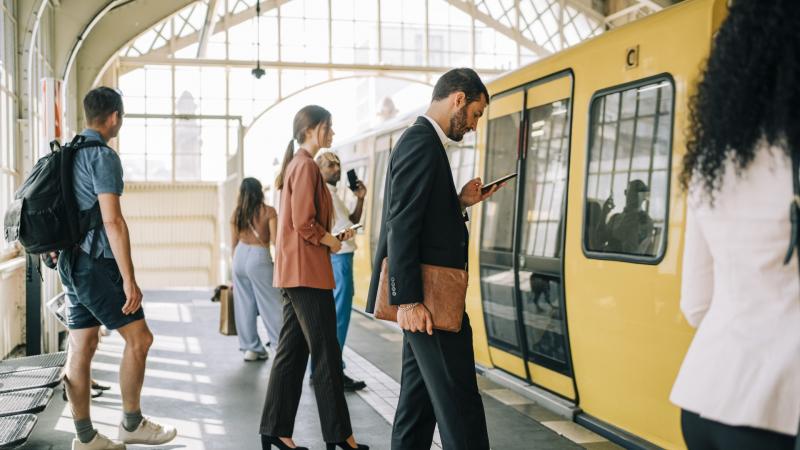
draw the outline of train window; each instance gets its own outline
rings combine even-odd
[[[500,190],[484,202],[483,211],[481,246],[482,250],[497,252],[512,252],[516,180],[510,180],[506,188]],[[491,153],[486,162],[485,180],[492,180],[516,171],[517,165],[519,130],[521,119],[521,112],[515,112],[510,114],[489,120],[489,140],[487,147]]]
[[[568,114],[570,107],[568,98],[528,110],[529,123],[528,150],[526,161],[526,175],[522,250],[525,255],[541,257],[560,257],[561,246],[562,209],[568,169],[569,129]]]
[[[447,149],[447,152],[456,189],[458,191],[470,180],[473,178],[474,172],[475,143],[476,140],[475,133],[468,133],[460,143],[450,145]]]
[[[655,262],[662,256],[666,247],[673,106],[674,87],[670,79],[661,78],[631,87],[626,87],[596,95],[591,104],[590,117],[590,138],[584,212],[584,247],[587,253],[597,258]]]
[[[370,247],[374,253],[377,248],[382,220],[384,201],[385,178],[387,173],[389,152],[391,145],[391,139],[389,134],[376,137],[374,154],[375,160],[372,189],[368,188],[368,196],[372,197],[372,201],[370,231]]]

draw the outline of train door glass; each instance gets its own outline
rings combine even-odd
[[[528,361],[564,374],[570,374],[567,342],[562,279],[562,259],[565,206],[569,153],[570,125],[569,127],[571,81],[568,76],[530,89],[527,94],[526,149],[524,153],[525,181],[521,188],[522,206],[520,210],[520,244],[518,248],[518,277]]]
[[[370,223],[370,248],[373,255],[377,248],[382,220],[385,181],[388,165],[388,158],[391,145],[391,138],[389,134],[376,137],[375,148],[375,156],[374,175],[372,179],[374,183],[368,192],[372,192],[371,222]]]
[[[521,348],[516,311],[515,288],[513,268],[513,245],[516,180],[510,180],[506,186],[484,202],[482,209],[482,225],[480,241],[480,269],[481,291],[484,315],[489,343],[496,347],[517,355],[521,355]],[[519,140],[524,93],[519,91],[513,94],[493,99],[489,109],[488,138],[484,179],[488,181],[517,171],[519,148]]]

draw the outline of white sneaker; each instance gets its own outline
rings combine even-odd
[[[127,444],[136,444],[157,445],[166,443],[174,439],[177,434],[177,430],[171,426],[163,426],[151,421],[147,418],[144,418],[137,428],[137,429],[131,432],[127,431],[121,423],[119,426],[119,440]]]
[[[125,450],[127,446],[123,443],[116,443],[100,433],[98,431],[94,438],[89,443],[83,443],[78,439],[74,437],[72,444],[72,450]]]
[[[244,359],[245,361],[249,361],[266,360],[269,358],[269,354],[266,352],[261,353],[253,351],[247,350],[244,355]]]

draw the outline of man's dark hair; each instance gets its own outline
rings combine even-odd
[[[103,86],[91,90],[85,95],[83,102],[85,116],[88,123],[94,123],[98,121],[104,121],[108,116],[114,112],[123,113],[123,104],[121,95],[116,90]]]
[[[457,68],[449,71],[440,77],[433,90],[432,101],[437,101],[446,98],[454,92],[464,92],[467,104],[475,101],[479,101],[481,94],[485,97],[487,104],[489,103],[489,95],[487,89],[476,72],[469,68]]]

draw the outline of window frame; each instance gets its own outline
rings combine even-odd
[[[583,177],[584,185],[582,203],[581,247],[584,256],[588,259],[623,262],[628,263],[646,265],[659,265],[666,256],[668,250],[672,192],[672,180],[673,150],[675,127],[675,110],[677,93],[674,78],[671,73],[665,72],[595,91],[590,99],[587,114],[587,137],[585,157],[585,169]],[[638,255],[619,253],[611,253],[587,249],[586,228],[586,220],[588,216],[588,192],[589,186],[588,179],[590,174],[589,170],[591,153],[594,140],[592,113],[595,101],[603,97],[660,82],[668,82],[672,90],[672,99],[669,124],[668,145],[667,180],[666,184],[667,194],[665,205],[664,225],[662,242],[659,244],[657,253],[653,256]],[[657,133],[656,127],[653,133]]]

